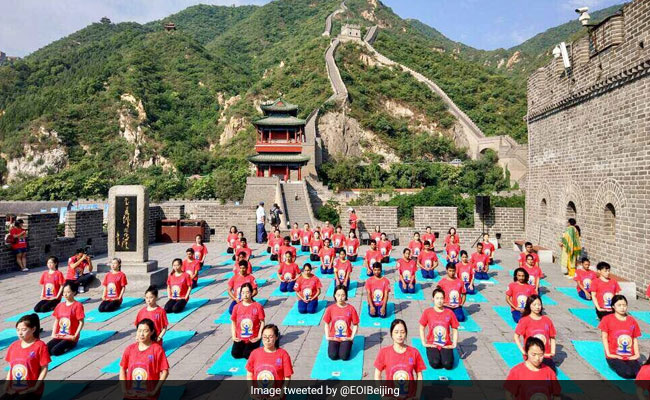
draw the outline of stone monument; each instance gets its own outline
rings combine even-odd
[[[164,287],[169,271],[165,268],[158,268],[157,260],[148,260],[148,225],[149,203],[146,187],[139,185],[121,185],[112,187],[109,191],[108,236],[108,251],[109,263],[112,258],[116,257],[122,259],[122,271],[126,274],[130,289],[144,290],[151,285]],[[100,265],[97,269],[101,272],[108,271],[108,265]]]

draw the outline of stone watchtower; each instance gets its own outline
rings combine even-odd
[[[361,40],[361,29],[360,25],[346,24],[342,26],[341,33],[341,38],[356,39]]]
[[[595,25],[587,27],[589,35],[568,45],[570,68],[565,69],[562,58],[558,58],[532,74],[528,82],[528,126],[529,144],[526,207],[526,238],[559,253],[559,239],[568,218],[575,217],[582,231],[583,243],[592,262],[605,261],[611,263],[613,273],[633,281],[643,289],[650,283],[650,269],[642,262],[629,261],[645,259],[650,249],[650,226],[647,222],[650,216],[650,176],[648,172],[650,163],[650,2],[646,0],[636,0],[627,4],[616,14]]]

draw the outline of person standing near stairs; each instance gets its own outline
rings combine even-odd
[[[279,230],[279,226],[281,225],[281,220],[280,215],[284,213],[282,211],[280,208],[277,203],[274,203],[270,211],[271,224],[274,228],[275,229]]]
[[[260,244],[265,243],[267,238],[267,234],[265,228],[266,216],[264,208],[264,202],[260,202],[257,208],[256,213],[256,243]]]

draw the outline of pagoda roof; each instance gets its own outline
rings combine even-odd
[[[310,159],[310,157],[305,155],[299,154],[287,154],[267,153],[254,155],[248,158],[249,161],[255,163],[265,163],[282,162],[299,163],[308,162]]]
[[[264,103],[260,105],[261,109],[264,111],[283,112],[294,111],[298,111],[298,106],[290,103],[286,101],[281,97],[276,100]]]
[[[278,116],[270,115],[252,122],[257,126],[259,125],[264,126],[300,126],[306,124],[306,120],[295,117],[294,116],[286,115]]]

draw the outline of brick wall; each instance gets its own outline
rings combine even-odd
[[[0,246],[0,274],[8,271],[15,267],[15,259],[9,250],[6,249],[4,245],[4,238],[7,232],[6,227],[6,216],[0,214],[0,237],[3,241],[3,242]]]
[[[107,236],[104,232],[103,225],[103,209],[93,210],[71,211],[66,214],[65,233],[65,238],[75,238],[75,245],[77,248],[88,247],[91,254],[101,254],[107,252]]]
[[[377,225],[381,227],[382,231],[391,232],[391,233],[396,230],[398,226],[397,211],[397,207],[391,206],[355,206],[354,209],[360,222],[358,227],[362,231],[368,231],[372,232]],[[340,223],[343,227],[344,231],[349,228],[348,220],[350,214],[344,208],[340,214]]]
[[[569,76],[563,75],[551,65],[534,73],[528,83],[529,170],[526,203],[526,238],[551,249],[558,255],[560,250],[558,243],[569,217],[575,217],[582,230],[582,243],[593,263],[603,260],[611,264],[615,274],[636,282],[641,291],[650,283],[650,271],[644,263],[629,260],[644,260],[650,250],[650,224],[648,217],[650,203],[648,165],[650,158],[650,103],[647,98],[650,93],[650,1],[635,0],[624,7],[622,16],[624,31],[622,43],[616,45],[614,39],[608,42],[615,45],[590,57],[587,38],[572,45],[573,51],[582,51],[574,62],[573,73]],[[615,30],[616,26],[597,28]],[[575,213],[567,206],[571,203],[575,208]]]
[[[443,232],[447,232],[450,227],[457,227],[458,223],[457,212],[457,207],[414,207],[414,220],[415,230],[419,231],[420,233],[425,232],[427,226],[431,226],[433,232],[439,232],[442,237]]]

